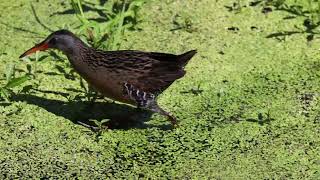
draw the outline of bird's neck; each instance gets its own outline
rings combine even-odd
[[[76,65],[79,60],[81,60],[82,55],[83,51],[85,51],[90,48],[83,42],[79,39],[74,39],[72,43],[71,43],[67,46],[62,49],[60,49],[68,58],[69,60],[72,65]]]
[[[67,56],[73,68],[81,75],[86,79],[86,77],[90,75],[91,69],[87,61],[87,56],[90,54],[91,48],[83,43],[84,44],[80,44],[75,45],[69,52],[65,53]]]

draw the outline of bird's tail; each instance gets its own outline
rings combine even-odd
[[[178,55],[177,59],[182,67],[185,67],[189,61],[197,52],[197,50],[193,50],[189,51],[180,55]]]

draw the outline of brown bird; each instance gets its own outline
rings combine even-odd
[[[149,110],[165,116],[171,121],[172,125],[176,125],[177,121],[175,117],[161,108],[156,101],[156,97],[167,88],[176,80],[184,76],[185,72],[184,68],[190,59],[196,54],[196,50],[189,51],[180,55],[154,52],[146,52],[130,50],[110,51],[106,51],[98,50],[88,46],[71,32],[67,30],[59,30],[51,34],[43,41],[21,55],[20,58],[24,57],[37,51],[43,51],[51,48],[60,50],[67,56],[74,69],[97,91],[103,95],[111,99],[136,106],[139,108]]]

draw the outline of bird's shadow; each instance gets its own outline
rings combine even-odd
[[[54,114],[65,118],[72,122],[83,126],[89,128],[94,131],[104,129],[124,129],[124,130],[136,128],[139,129],[154,128],[158,128],[164,130],[168,130],[172,129],[171,124],[157,125],[152,125],[144,123],[148,121],[153,113],[147,111],[139,110],[133,107],[123,104],[119,104],[107,102],[96,102],[94,103],[86,101],[78,102],[80,101],[67,102],[59,100],[47,99],[46,98],[28,94],[18,94],[11,99],[14,101],[23,101],[29,104],[32,104],[45,109],[49,112]],[[107,122],[103,122],[107,120]]]

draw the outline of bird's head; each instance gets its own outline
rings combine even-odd
[[[45,40],[31,48],[21,55],[20,58],[22,58],[36,52],[37,51],[44,51],[51,48],[60,50],[66,54],[72,53],[76,44],[79,43],[83,44],[82,43],[80,39],[76,37],[73,33],[67,30],[58,30],[49,35]]]

